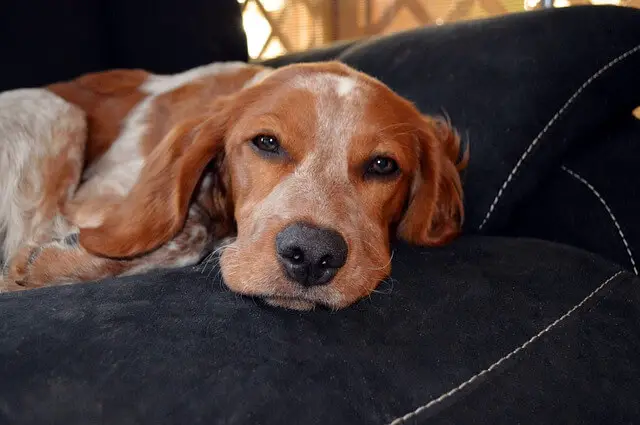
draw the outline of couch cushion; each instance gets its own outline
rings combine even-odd
[[[274,67],[278,67],[293,63],[297,63],[323,61],[335,60],[337,57],[348,49],[361,43],[364,40],[345,40],[343,41],[336,42],[323,46],[301,51],[294,52],[266,60],[257,60],[252,62],[266,66]]]
[[[513,215],[509,227],[500,233],[504,236],[527,236],[569,244],[597,253],[628,268],[636,274],[640,272],[640,191],[640,180],[635,172],[640,154],[640,120],[629,114],[615,121],[615,125],[607,131],[594,134],[592,143],[564,159],[532,195],[525,199]]]
[[[393,278],[369,298],[346,310],[302,313],[270,308],[224,290],[215,268],[158,273],[98,283],[1,295],[0,348],[0,423],[21,424],[257,424],[344,424],[435,423],[604,423],[620,423],[639,415],[640,281],[606,261],[576,249],[540,241],[467,236],[447,248],[427,250],[404,246],[396,247]]]

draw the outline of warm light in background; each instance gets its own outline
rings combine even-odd
[[[590,0],[591,4],[596,5],[620,5],[622,1],[618,0]]]
[[[265,45],[271,33],[271,25],[255,2],[251,0],[239,0],[237,1],[245,7],[243,13],[243,26],[247,37],[248,51],[251,58],[255,59],[259,57],[264,59],[274,57],[279,55],[285,53],[285,49],[277,39],[272,39],[266,47]],[[280,11],[284,6],[285,0],[260,0],[260,3],[267,13]]]
[[[287,53],[321,46],[338,40],[371,36],[383,35],[424,25],[442,25],[446,23],[551,7],[560,8],[582,4],[605,5],[621,5],[635,7],[640,7],[640,0],[236,0],[242,5],[243,15],[243,26],[246,33],[249,54],[252,59],[267,59]]]
[[[524,9],[527,10],[532,10],[538,7],[540,3],[540,0],[525,0],[524,5]]]

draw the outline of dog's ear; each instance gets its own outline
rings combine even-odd
[[[219,164],[224,153],[225,135],[229,120],[228,113],[224,108],[218,108],[213,112],[198,118],[186,120],[173,127],[147,158],[135,185],[125,198],[102,207],[100,211],[93,212],[99,217],[92,223],[80,223],[79,244],[93,254],[107,257],[120,258],[132,257],[146,253],[167,242],[179,232],[184,224],[192,196],[206,167],[213,161]]]
[[[418,245],[437,246],[445,244],[456,237],[460,233],[464,216],[460,171],[466,167],[468,160],[468,149],[460,156],[460,138],[449,122],[442,119],[423,116],[418,125],[417,140],[420,162],[413,179],[408,206],[398,226],[398,235],[407,242]]]

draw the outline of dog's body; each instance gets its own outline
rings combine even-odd
[[[271,303],[296,308],[308,308],[317,303],[336,308],[345,306],[371,291],[389,271],[389,241],[393,230],[412,243],[439,245],[458,235],[462,218],[462,199],[458,171],[467,159],[458,164],[459,144],[454,131],[446,123],[422,116],[409,104],[377,81],[338,63],[295,65],[278,70],[240,63],[219,63],[171,76],[159,76],[136,70],[120,70],[98,73],[42,88],[17,90],[0,94],[0,252],[6,261],[0,291],[87,281],[164,267],[181,267],[199,262],[222,237],[237,236],[224,251],[221,262],[226,284],[239,293],[262,296]]]

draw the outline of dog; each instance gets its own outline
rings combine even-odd
[[[210,64],[174,75],[155,75],[142,70],[115,70],[87,74],[75,79],[39,88],[13,90],[0,94],[0,239],[4,267],[0,290],[13,291],[143,273],[152,269],[185,267],[199,263],[217,247],[223,281],[233,292],[261,298],[270,305],[302,310],[322,306],[334,309],[345,308],[373,291],[390,272],[392,239],[397,238],[421,246],[442,246],[460,235],[464,214],[460,173],[468,163],[468,149],[461,150],[459,134],[447,119],[426,115],[377,79],[338,62],[294,64],[275,69],[253,64],[231,62]]]

